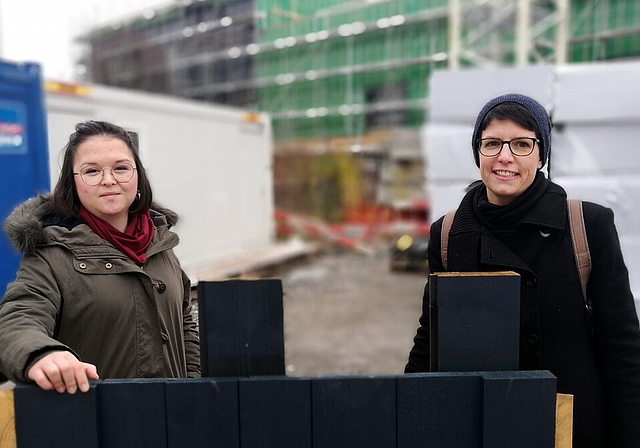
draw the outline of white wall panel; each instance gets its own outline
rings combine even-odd
[[[437,126],[427,127],[424,132],[425,137],[423,146],[427,163],[426,177],[433,182],[469,181],[478,178],[478,169],[474,161],[471,142],[471,136],[474,126],[442,124]]]
[[[475,69],[454,71],[436,70],[431,77],[429,102],[430,108],[430,118],[431,122],[469,123],[473,126],[478,113],[484,104],[492,98],[505,93],[520,93],[534,97],[545,106],[551,104],[552,94],[552,82],[554,74],[552,66],[537,65],[526,68],[500,69]]]
[[[608,62],[592,64],[580,64],[561,66],[555,69],[555,81],[553,98],[554,108],[554,121],[560,122],[569,121],[576,122],[589,121],[620,122],[631,118],[637,121],[640,117],[640,82],[640,70],[638,62],[626,62],[614,63]]]
[[[613,176],[635,174],[640,173],[640,118],[636,122],[631,121],[604,123],[600,122],[594,123],[567,121],[560,126],[555,126],[552,135],[551,170],[552,176]]]

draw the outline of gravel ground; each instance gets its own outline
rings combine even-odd
[[[289,267],[274,275],[282,280],[284,292],[284,327],[287,376],[366,375],[399,374],[403,371],[420,316],[422,294],[426,278],[426,273],[390,273],[388,251],[379,249],[373,256],[350,252],[326,252]]]

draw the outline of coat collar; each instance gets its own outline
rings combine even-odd
[[[76,255],[87,256],[88,253],[103,254],[110,252],[110,249],[119,253],[116,249],[94,233],[85,225],[84,221],[78,218],[64,219],[51,214],[51,195],[47,194],[32,198],[17,206],[6,219],[4,223],[4,229],[14,247],[22,253],[33,251],[36,247],[55,244],[61,244],[67,247]],[[148,250],[148,255],[173,248],[178,244],[178,236],[169,230],[170,226],[177,221],[177,215],[169,210],[162,209],[158,211],[152,210],[151,215],[157,230],[152,245]]]
[[[547,228],[558,229],[562,229],[566,226],[567,206],[567,196],[565,190],[555,183],[548,181],[549,183],[546,193],[532,208],[520,222],[520,225],[533,225]]]
[[[565,190],[560,186],[548,180],[548,186],[546,192],[540,199],[526,214],[520,221],[518,225],[532,225],[545,228],[562,229],[566,226],[567,208],[567,196]],[[451,234],[477,230],[478,223],[474,213],[472,201],[474,200],[475,192],[475,188],[465,195],[456,214],[456,219],[451,230]],[[482,188],[480,184],[477,188]]]
[[[473,210],[472,201],[475,193],[472,189],[464,198],[457,212],[450,232],[449,251],[449,270],[472,271],[481,269],[481,265],[490,265],[502,268],[507,266],[521,272],[531,272],[530,268],[519,256],[514,253],[489,231],[480,225]],[[543,229],[564,229],[567,215],[566,194],[563,188],[549,181],[547,190],[540,200],[527,213],[519,222],[518,226],[531,226]],[[474,246],[478,252],[473,251]]]

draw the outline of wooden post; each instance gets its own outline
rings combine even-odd
[[[565,394],[557,394],[556,409],[556,423],[555,444],[555,448],[572,448],[573,417],[573,395]]]
[[[15,420],[14,399],[13,390],[0,390],[0,448],[17,448],[15,426]]]

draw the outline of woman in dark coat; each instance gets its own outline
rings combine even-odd
[[[490,100],[479,113],[472,138],[473,153],[483,181],[468,191],[456,212],[448,240],[448,271],[515,271],[521,275],[520,370],[550,370],[557,378],[557,391],[574,395],[574,447],[640,447],[640,331],[633,297],[611,209],[593,203],[583,202],[585,224],[592,265],[586,294],[592,305],[592,312],[586,311],[570,233],[566,192],[561,187],[548,180],[540,170],[547,161],[550,147],[551,124],[545,109],[536,101],[523,95],[507,94]],[[423,312],[405,372],[429,372],[428,288],[424,289]],[[427,259],[432,272],[444,271],[441,253],[442,217],[432,225]]]

